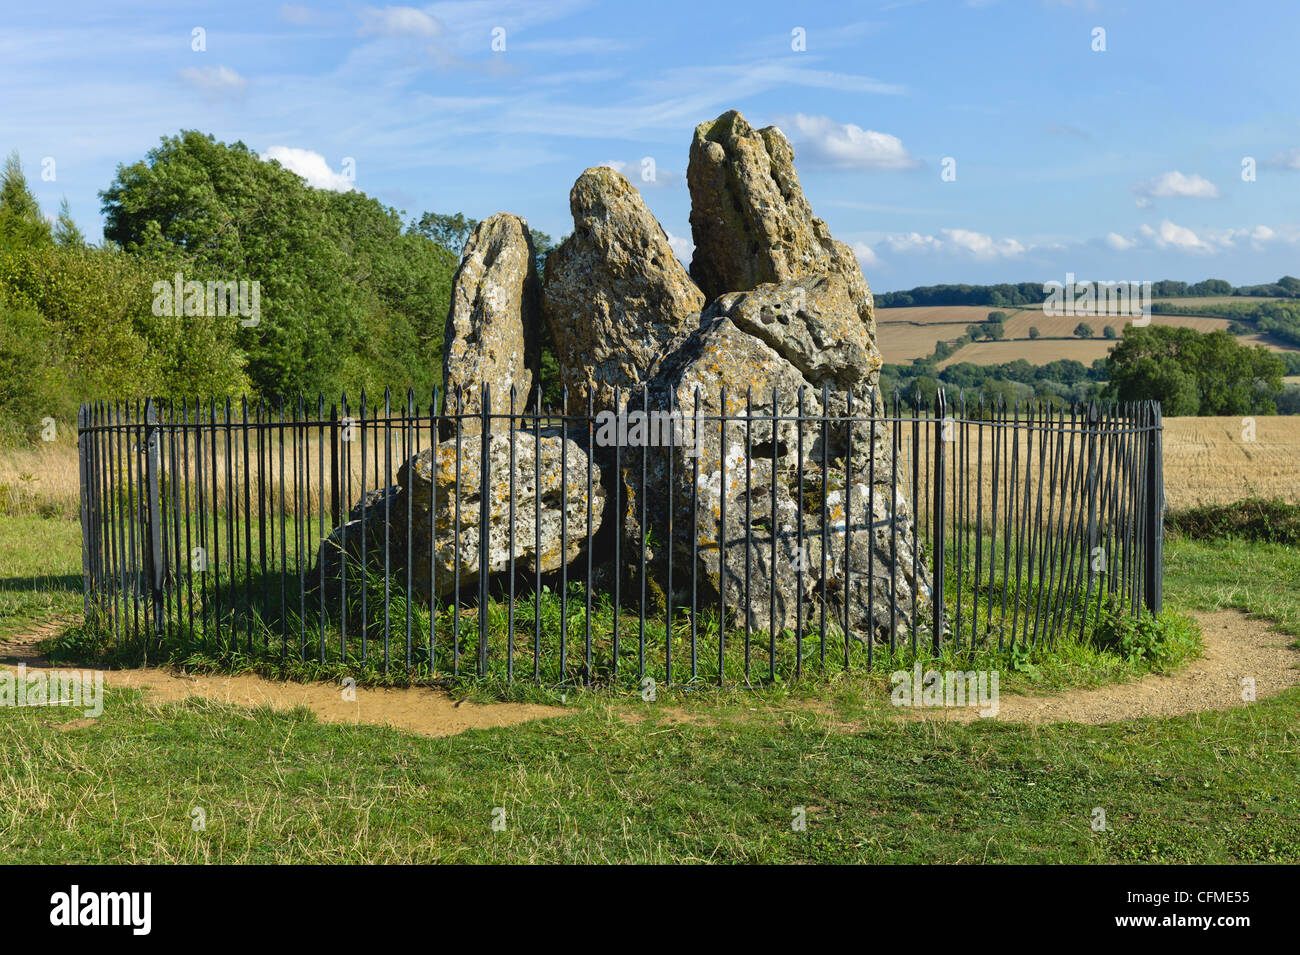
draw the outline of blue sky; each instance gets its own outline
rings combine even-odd
[[[414,216],[427,209],[483,216],[510,210],[556,238],[570,230],[567,191],[584,167],[611,163],[629,175],[686,259],[691,252],[685,165],[692,128],[734,107],[757,126],[776,123],[795,143],[797,169],[814,210],[855,250],[876,291],[950,282],[1104,280],[1226,278],[1239,285],[1300,273],[1300,72],[1296,64],[1300,4],[1155,0],[905,0],[855,3],[721,2],[459,2],[414,6],[350,3],[47,2],[10,7],[0,42],[0,151],[18,149],[43,209],[53,214],[64,196],[87,234],[99,237],[99,196],[119,164],[136,161],[164,135],[192,127],[282,158],[316,185],[360,189]],[[1254,159],[1254,182],[1242,179],[1245,158]],[[645,158],[654,160],[654,181],[641,177]]]

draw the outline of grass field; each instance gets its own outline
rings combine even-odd
[[[1126,318],[1098,316],[1044,316],[1040,305],[997,308],[985,306],[940,306],[881,308],[876,311],[878,345],[886,363],[903,363],[932,354],[937,340],[953,341],[965,333],[966,325],[983,323],[990,311],[1004,311],[1006,336],[1002,341],[980,341],[967,344],[939,365],[940,369],[955,363],[998,364],[1023,359],[1033,364],[1044,364],[1059,359],[1073,359],[1088,364],[1105,357],[1115,342],[1102,337],[1102,328],[1109,323],[1122,333]],[[1207,316],[1154,315],[1151,321],[1205,332],[1228,329],[1229,320]],[[1262,344],[1276,352],[1299,352],[1300,348],[1267,335],[1243,335],[1237,340],[1246,345]],[[1215,304],[1245,301],[1244,298],[1167,299],[1158,301],[1176,305]],[[1092,325],[1097,337],[1086,340],[1073,339],[1074,328],[1082,321]],[[1029,327],[1038,327],[1041,338],[1030,340]]]
[[[102,717],[79,721],[57,708],[0,709],[0,850],[9,861],[34,862],[1300,862],[1300,689],[1233,710],[1101,725],[926,722],[899,719],[880,676],[844,675],[759,690],[663,689],[653,705],[632,692],[570,692],[558,717],[435,739],[387,727],[322,723],[311,711],[258,709],[198,699],[159,706],[137,689],[109,689]],[[1182,611],[1240,608],[1275,621],[1291,636],[1300,636],[1300,548],[1235,541],[1197,542],[1174,537],[1166,543],[1166,603]],[[1201,496],[1243,496],[1251,486],[1296,496],[1300,421],[1260,417],[1254,442],[1242,442],[1237,419],[1167,419],[1165,445],[1170,503]],[[26,513],[0,515],[0,640],[46,620],[80,614],[79,526],[32,490]],[[1134,675],[1095,656],[1070,660],[1007,687],[1058,686]],[[27,482],[56,494],[66,480],[37,470]],[[1094,833],[1089,825],[1098,806],[1107,812],[1108,830]],[[800,811],[808,818],[805,831],[790,826]],[[194,829],[195,809],[202,809],[206,827]]]
[[[1300,726],[1293,717],[1300,690],[1233,711],[1101,726],[922,723],[896,719],[882,689],[842,680],[818,689],[824,705],[804,706],[790,693],[667,693],[650,705],[631,694],[570,697],[566,716],[433,740],[385,727],[320,724],[309,712],[260,710],[202,701],[153,707],[137,690],[109,690],[103,717],[83,722],[48,707],[0,711],[0,849],[11,862],[293,862],[1296,862],[1300,856]],[[1170,543],[1167,598],[1189,609],[1239,605],[1268,615],[1300,634],[1300,559],[1293,548]],[[50,610],[75,609],[69,535],[43,566]],[[51,519],[0,520],[7,546],[18,536],[56,541]],[[1095,807],[1106,809],[1108,831],[1093,833],[1090,823]],[[802,809],[808,828],[797,832],[790,823]],[[206,827],[194,829],[195,809],[202,809]]]

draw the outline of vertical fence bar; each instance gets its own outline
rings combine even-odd
[[[1164,501],[1162,421],[1162,409],[1158,403],[1153,402],[1150,410],[1148,442],[1148,456],[1147,531],[1149,547],[1146,556],[1146,608],[1153,614],[1159,614],[1163,607],[1163,521]]]
[[[944,461],[947,441],[946,400],[944,390],[941,386],[936,392],[934,412],[935,430],[934,440],[933,533],[932,582],[931,592],[932,612],[932,650],[936,655],[940,652],[944,618],[946,529],[945,514],[945,474]],[[919,545],[919,541],[914,541],[914,551]]]
[[[146,476],[144,487],[147,498],[146,518],[147,522],[147,545],[144,549],[148,559],[148,574],[151,591],[153,619],[153,627],[156,637],[161,641],[164,631],[164,611],[166,566],[165,559],[165,530],[163,524],[161,474],[161,430],[157,411],[153,399],[149,399],[145,409],[146,443]]]

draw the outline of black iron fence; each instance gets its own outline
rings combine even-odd
[[[1103,616],[1161,609],[1163,489],[1160,409],[1155,403],[1058,407],[1032,402],[1016,407],[902,397],[744,394],[683,410],[669,406],[658,442],[610,416],[493,399],[485,388],[471,413],[458,393],[443,414],[437,392],[423,412],[410,393],[398,408],[387,393],[381,406],[295,402],[96,402],[79,412],[85,617],[113,639],[157,653],[184,648],[226,650],[404,670],[418,677],[485,675],[559,683],[628,679],[742,681],[798,675],[809,665],[838,667],[953,649],[1027,646],[1085,635]]]

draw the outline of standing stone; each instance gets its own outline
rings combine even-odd
[[[569,388],[570,410],[585,412],[590,381],[594,411],[614,410],[614,388],[621,387],[625,396],[649,376],[661,358],[683,340],[696,325],[705,299],[673,252],[665,232],[646,207],[638,191],[619,173],[605,166],[586,169],[569,194],[575,232],[547,257],[543,295],[543,313],[549,327],[565,385]]]
[[[825,222],[815,216],[803,193],[794,166],[794,149],[777,126],[754,130],[739,112],[732,110],[696,128],[690,151],[687,177],[692,203],[690,219],[695,247],[690,274],[710,301],[727,292],[751,290],[760,284],[798,279],[817,273],[837,273],[845,278],[858,312],[874,343],[875,333],[872,295],[851,248],[833,238]]]
[[[648,412],[677,412],[671,441],[662,428],[624,456],[626,556],[639,563],[642,543],[654,581],[666,593],[669,546],[673,557],[672,600],[688,604],[691,579],[701,589],[696,600],[707,607],[724,595],[732,625],[747,620],[758,631],[809,629],[820,624],[823,594],[828,626],[866,638],[887,639],[892,624],[900,634],[924,619],[930,590],[925,564],[917,547],[904,484],[895,484],[888,425],[878,420],[882,410],[875,388],[880,358],[858,317],[848,281],[834,273],[723,295],[704,311],[699,328],[647,384]],[[700,419],[693,417],[698,394]]]
[[[491,413],[509,415],[511,386],[517,390],[516,412],[526,407],[538,367],[537,342],[540,318],[540,294],[532,236],[525,219],[502,212],[478,223],[468,241],[455,277],[445,331],[443,375],[445,412],[456,413],[456,389],[460,387],[463,413],[470,416],[481,413],[482,385],[490,385]],[[481,423],[468,416],[463,421],[462,434],[478,433]]]

